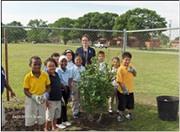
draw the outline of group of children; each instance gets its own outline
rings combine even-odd
[[[68,49],[61,56],[57,53],[53,53],[50,58],[47,59],[44,64],[43,71],[41,69],[42,61],[38,56],[34,56],[30,58],[29,66],[33,69],[25,76],[24,81],[24,92],[26,96],[25,113],[25,125],[29,127],[29,130],[35,130],[35,124],[39,124],[39,130],[56,130],[56,126],[57,127],[62,129],[72,124],[68,121],[67,110],[67,106],[68,102],[71,102],[71,107],[74,118],[78,118],[81,113],[81,107],[80,92],[76,84],[82,81],[79,72],[85,70],[85,68],[82,64],[82,57],[79,55],[75,55],[73,51]],[[136,76],[136,71],[132,64],[130,63],[132,56],[129,52],[124,52],[122,55],[122,64],[117,56],[112,59],[112,72],[115,73],[112,83],[114,90],[111,97],[109,99],[109,113],[113,113],[112,107],[114,98],[116,98],[116,108],[118,116],[118,121],[124,121],[123,112],[127,107],[127,113],[126,117],[132,121],[132,115],[130,110],[134,108],[133,82],[133,77]],[[105,54],[103,51],[99,51],[98,55],[98,59],[100,63],[100,70],[103,70],[103,66],[105,63]],[[45,128],[43,127],[45,122]],[[49,127],[52,126],[52,128]]]

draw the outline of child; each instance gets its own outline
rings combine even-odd
[[[60,57],[59,53],[53,52],[55,53],[51,54],[51,58],[53,58],[56,62],[58,65],[59,57]],[[47,72],[46,66],[44,64],[43,69],[44,70],[42,71]]]
[[[45,130],[48,131],[50,127],[50,123],[52,123],[52,129],[53,131],[56,130],[56,122],[57,118],[60,118],[61,110],[61,98],[63,101],[62,96],[61,87],[59,81],[60,83],[60,77],[59,79],[58,73],[55,72],[56,68],[58,65],[54,59],[52,58],[50,58],[45,61],[45,65],[47,70],[47,72],[49,75],[50,80],[51,82],[50,87],[51,85],[51,91],[49,95],[49,100],[47,102],[46,107],[47,105],[46,114],[46,121]]]
[[[65,55],[61,55],[63,56],[60,56],[59,60],[59,64],[60,64],[59,68],[56,69],[56,71],[58,74],[60,79],[60,83],[62,90],[62,95],[65,101],[65,104],[62,106],[61,117],[57,119],[57,123],[56,126],[62,129],[66,127],[66,126],[70,126],[71,124],[72,123],[68,122],[67,113],[67,109],[68,99],[70,95],[71,86],[70,75],[70,71],[67,67],[66,69],[68,59],[67,58]]]
[[[105,58],[105,53],[103,51],[99,51],[98,54],[99,68],[99,70],[103,71],[106,65],[105,64],[105,60],[104,62]]]
[[[71,50],[67,49],[69,50],[64,50],[66,51],[62,54],[66,56],[68,60],[67,67],[68,68],[70,69],[73,65],[74,67],[74,61],[75,53]]]
[[[72,92],[72,105],[71,105],[74,118],[78,118],[81,113],[80,110],[81,112],[81,107],[80,96],[80,92],[78,88],[77,88],[75,84],[81,82],[81,78],[79,73],[80,71],[84,71],[85,69],[85,68],[82,64],[82,57],[79,55],[78,54],[75,58],[75,64],[71,69],[71,76],[73,81]]]
[[[112,112],[113,101],[114,103],[114,98],[116,98],[116,112],[119,113],[118,107],[118,103],[117,90],[118,85],[116,81],[117,69],[119,68],[120,64],[120,59],[118,57],[114,57],[112,60],[113,65],[112,63],[113,67],[112,68],[112,74],[113,72],[115,76],[114,76],[112,84],[115,89],[114,90],[112,93],[111,97],[109,99],[109,110],[108,110],[111,115],[113,111]]]
[[[50,84],[50,80],[48,74],[42,71],[41,72],[41,67],[42,63],[40,58],[37,56],[32,56],[30,59],[29,65],[32,69],[32,71],[27,74],[24,79],[24,85],[23,83],[24,90],[25,96],[26,94],[25,111],[25,126],[28,126],[30,131],[31,131],[35,130],[35,124],[37,123],[39,126],[39,130],[42,131],[44,130],[45,117],[45,113],[46,109],[45,102],[49,97],[50,89],[51,89]]]
[[[118,84],[118,89],[117,93],[119,102],[118,108],[119,110],[118,121],[123,121],[124,119],[122,114],[126,107],[127,111],[126,118],[130,120],[132,120],[131,108],[132,109],[134,109],[134,96],[133,92],[134,80],[134,76],[136,76],[136,71],[132,64],[130,63],[131,61],[132,56],[131,53],[127,52],[124,52],[122,55],[122,63],[119,69],[118,70],[117,74],[117,78],[116,80],[119,85]]]
[[[3,67],[1,65],[1,96],[3,94],[4,88],[5,87],[11,94],[12,99],[13,97],[17,97],[16,96],[9,84],[5,77],[5,71]],[[5,110],[3,104],[4,103],[1,103],[2,105],[1,109],[2,107],[2,127],[5,126],[6,122],[5,117]]]

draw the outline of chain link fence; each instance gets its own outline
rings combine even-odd
[[[14,90],[16,94],[18,99],[25,100],[25,95],[23,91],[23,80],[25,76],[31,69],[29,66],[29,61],[30,57],[36,55],[40,57],[43,63],[54,51],[61,54],[67,49],[71,49],[75,52],[77,47],[81,46],[81,38],[84,34],[88,34],[91,38],[90,45],[92,47],[96,50],[96,54],[102,49],[105,53],[105,59],[108,64],[111,65],[111,61],[113,57],[118,56],[121,60],[121,54],[125,51],[132,52],[132,63],[136,68],[139,74],[135,78],[134,90],[136,102],[156,105],[156,97],[160,95],[171,95],[178,96],[179,86],[179,60],[178,62],[179,54],[179,28],[175,28],[153,29],[148,30],[126,31],[127,30],[119,31],[114,30],[84,29],[60,28],[38,27],[26,27],[6,26],[2,26],[1,44],[2,50],[2,66],[4,66],[6,71],[6,78],[8,79],[9,83]],[[2,100],[10,100],[8,92],[4,93],[2,96]],[[109,48],[96,47],[95,48],[94,44],[107,44]]]

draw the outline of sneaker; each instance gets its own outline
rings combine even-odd
[[[121,122],[124,120],[123,116],[121,115],[118,116],[118,121]]]
[[[77,113],[73,115],[76,120],[79,116],[78,115],[78,114],[79,113]]]
[[[67,127],[62,124],[56,124],[57,127],[61,129],[63,129]]]
[[[71,126],[71,123],[67,121],[66,122],[62,122],[63,125],[67,126]]]
[[[132,118],[133,118],[131,113],[128,113],[128,115],[127,113],[125,117],[130,120],[132,120]]]

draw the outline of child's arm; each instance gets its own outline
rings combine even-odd
[[[50,85],[46,85],[46,90],[43,94],[43,95],[46,101],[47,100],[49,99],[49,96],[51,89]]]
[[[126,96],[126,93],[128,96],[129,92],[128,89],[126,87],[122,82],[117,82],[121,87],[123,91],[123,92]]]
[[[11,92],[11,96],[12,98],[15,97],[16,97],[16,96],[12,89],[8,83],[6,79],[4,79],[4,86],[5,86],[7,90]]]
[[[68,88],[65,86],[63,86],[65,85],[60,82],[60,84],[61,88],[65,90],[66,94],[68,92]]]
[[[71,94],[72,91],[72,83],[73,79],[71,78],[69,78],[68,83],[70,91]]]
[[[135,69],[131,66],[128,68],[129,73],[130,72],[132,72],[133,76],[136,76],[137,73]]]
[[[65,86],[60,82],[61,89],[62,87],[65,91],[66,90],[66,86]]]
[[[50,93],[51,89],[50,85],[46,85],[46,92]]]
[[[27,88],[24,88],[24,91],[25,95],[31,98],[32,96],[32,95]]]

